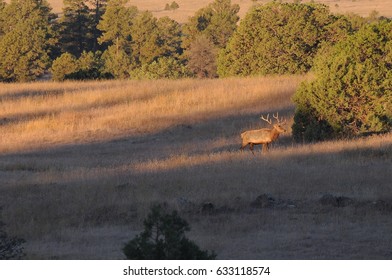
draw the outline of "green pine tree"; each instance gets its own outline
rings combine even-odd
[[[157,20],[150,11],[145,11],[139,13],[135,18],[132,25],[131,29],[131,33],[132,41],[131,40],[132,52],[133,58],[136,63],[136,67],[146,63],[150,63],[158,58],[161,54],[158,45],[159,34]]]
[[[133,19],[137,16],[138,12],[137,8],[133,6],[125,6],[130,1],[126,0],[109,0],[106,9],[98,25],[98,29],[103,33],[98,39],[99,44],[108,44],[109,46],[103,54],[104,66],[105,72],[110,73],[116,78],[120,78],[124,79],[129,77],[129,72],[133,63],[132,59],[131,36],[131,28],[133,23]]]
[[[197,11],[184,26],[183,31],[184,35],[183,42],[183,48],[187,49],[194,40],[201,35],[206,36],[213,44],[219,48],[223,48],[236,29],[239,18],[238,14],[240,7],[236,4],[231,5],[231,0],[215,0],[214,2],[208,5],[208,6]]]
[[[78,70],[78,65],[77,60],[75,56],[69,53],[63,53],[62,55],[53,61],[51,70],[52,72],[53,80],[58,81],[62,81],[66,79],[66,76],[75,72]]]
[[[3,11],[3,14],[8,26],[0,42],[0,80],[12,82],[13,81],[29,81],[34,80],[43,74],[50,64],[50,51],[56,42],[52,26],[53,14],[50,13],[50,8],[46,0],[11,0],[10,4],[6,5]]]
[[[307,72],[312,66],[314,57],[322,45],[326,42],[334,43],[348,35],[352,29],[350,21],[331,15],[326,5],[318,4],[307,4],[272,2],[267,4],[253,8],[241,22],[239,27],[228,43],[225,49],[220,52],[218,63],[218,72],[220,77],[236,75],[240,76],[255,75],[301,73]]]
[[[184,25],[183,30],[184,35],[182,42],[182,46],[184,50],[184,57],[188,62],[188,67],[197,77],[216,77],[216,74],[218,50],[224,48],[237,27],[239,7],[238,4],[231,4],[231,0],[215,0],[214,2],[196,12],[194,16]],[[199,44],[202,41],[207,44],[203,46]]]
[[[179,24],[175,21],[167,17],[157,19],[149,12],[142,12],[136,17],[131,30],[131,34],[132,40],[131,44],[132,50],[132,59],[135,62],[130,73],[132,78],[166,78],[181,77],[185,75],[184,67],[181,66],[182,62],[180,56],[182,52],[181,45],[181,29]]]
[[[63,16],[60,21],[60,41],[62,52],[67,52],[73,54],[74,56],[78,56],[84,51],[88,51],[93,49],[93,43],[92,24],[90,14],[90,9],[86,4],[84,0],[64,0]]]
[[[91,28],[92,40],[92,50],[94,53],[99,50],[102,51],[104,50],[104,46],[101,45],[101,48],[98,43],[98,39],[102,34],[102,32],[98,29],[98,25],[104,13],[105,13],[108,0],[89,0],[88,2],[91,6],[90,11],[90,15],[92,24]]]
[[[182,36],[181,27],[179,23],[174,20],[167,17],[163,17],[158,19],[157,24],[157,30],[158,36],[156,44],[159,49],[159,56],[170,57],[177,59],[179,58],[183,51],[181,46],[182,40]]]
[[[98,25],[98,29],[103,33],[98,39],[99,44],[107,43],[111,45],[116,45],[120,48],[125,48],[125,46],[129,45],[131,38],[130,36],[132,23],[134,19],[138,13],[138,9],[133,6],[127,6],[128,0],[109,0],[104,13]]]

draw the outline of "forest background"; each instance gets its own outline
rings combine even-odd
[[[392,12],[381,0],[348,5],[348,1],[324,1],[330,8],[313,2],[299,5],[303,1],[294,1],[295,5],[282,5],[285,9],[265,19],[277,26],[280,21],[286,21],[287,16],[291,13],[295,14],[302,23],[286,22],[278,37],[269,43],[279,45],[279,49],[254,45],[245,51],[236,46],[241,39],[232,36],[240,25],[239,20],[243,17],[242,26],[255,26],[257,9],[267,11],[280,2],[271,3],[266,5],[267,1],[230,1],[226,0],[189,2],[183,1],[161,4],[151,1],[135,2],[124,0],[108,0],[22,1],[16,0],[8,1],[0,0],[0,82],[29,81],[51,77],[55,80],[74,79],[139,78],[221,77],[232,75],[276,74],[287,73],[302,73],[308,71],[312,65],[311,61],[323,42],[334,43],[357,30],[364,24],[377,18],[391,16]],[[242,52],[241,56],[250,58],[262,52],[264,57],[276,57],[274,69],[265,69],[257,63],[257,70],[239,60],[248,69],[232,69],[230,56],[227,51],[234,52]],[[362,18],[354,14],[333,14],[329,11],[345,12],[353,7],[359,7],[358,14],[366,16]],[[314,25],[311,30],[305,28],[304,22],[312,19]],[[264,41],[268,41],[275,35],[270,32],[264,32]],[[319,33],[320,39],[312,38],[305,32],[313,34]],[[300,38],[301,42],[292,44],[295,37]],[[248,39],[256,34],[248,34]],[[232,45],[238,49],[231,51]],[[271,62],[264,59],[264,64]],[[290,63],[284,67],[283,63]]]

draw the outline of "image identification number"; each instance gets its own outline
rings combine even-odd
[[[270,275],[270,271],[269,267],[219,267],[216,272],[217,275],[235,275],[239,276],[246,275]]]

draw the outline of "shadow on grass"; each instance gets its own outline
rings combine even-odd
[[[249,249],[249,254],[241,257],[298,258],[319,258],[319,252],[329,248],[335,248],[325,256],[336,258],[358,257],[355,248],[350,246],[368,238],[366,244],[378,245],[378,252],[366,251],[365,255],[374,258],[386,258],[389,244],[386,215],[377,210],[357,209],[352,207],[338,208],[309,206],[308,201],[315,201],[324,194],[331,193],[338,197],[345,196],[359,201],[364,200],[368,202],[382,198],[392,198],[390,186],[392,170],[392,142],[390,136],[374,145],[367,145],[330,142],[306,145],[293,144],[290,136],[284,135],[272,146],[269,153],[255,152],[255,156],[248,150],[239,153],[240,135],[243,129],[263,127],[258,113],[209,119],[206,123],[189,120],[165,130],[145,135],[113,138],[107,141],[96,141],[84,144],[72,144],[32,151],[0,155],[0,204],[5,206],[4,214],[12,230],[22,236],[27,236],[37,242],[44,236],[61,239],[62,229],[105,226],[132,225],[133,230],[139,229],[148,208],[154,202],[164,202],[188,215],[201,237],[210,240],[212,236],[219,236],[218,258],[238,258],[240,250],[229,250],[233,245],[254,247],[255,239],[262,253]],[[278,209],[270,208],[253,209],[249,204],[262,194],[269,194],[284,201],[293,201],[293,208]],[[304,245],[309,251],[298,246],[287,245],[277,249],[259,238],[266,235],[270,241]],[[212,205],[218,214],[203,213],[199,205]],[[325,241],[324,235],[339,234],[335,239]],[[280,112],[285,117],[289,118],[293,112],[288,107],[286,113]],[[346,251],[339,250],[341,243],[349,244]],[[378,230],[358,234],[364,228]],[[339,148],[327,150],[328,146],[335,145]]]

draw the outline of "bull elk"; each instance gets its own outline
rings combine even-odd
[[[251,150],[254,155],[253,149],[254,145],[263,145],[262,151],[267,151],[269,148],[269,144],[274,141],[278,139],[280,133],[287,131],[282,127],[287,123],[283,119],[279,119],[278,112],[275,117],[274,113],[273,116],[276,121],[272,129],[266,128],[256,130],[252,130],[246,131],[241,134],[242,141],[242,145],[240,149],[242,150],[249,144]],[[260,118],[265,121],[272,126],[272,121],[273,120],[269,119],[269,113],[265,119],[262,115]]]

